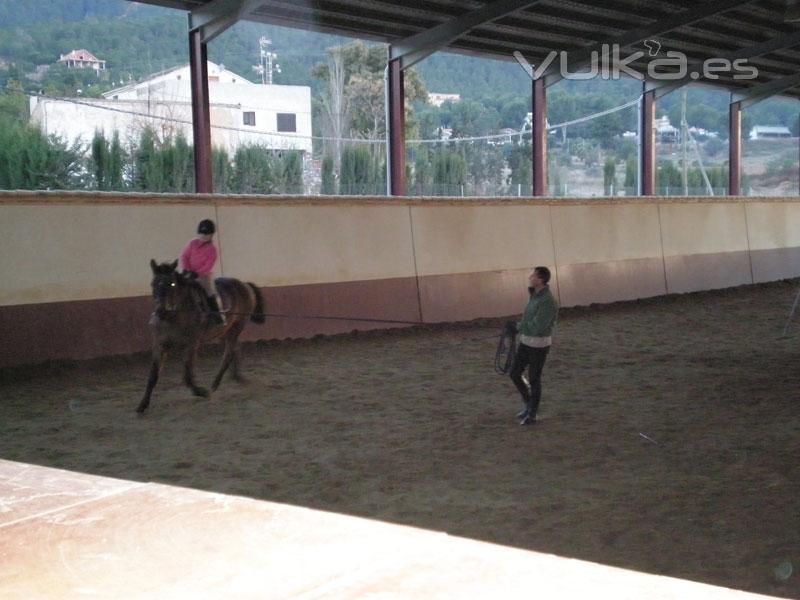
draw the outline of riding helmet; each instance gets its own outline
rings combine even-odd
[[[198,225],[197,233],[204,235],[211,235],[215,233],[215,225],[213,221],[209,219],[203,219]]]

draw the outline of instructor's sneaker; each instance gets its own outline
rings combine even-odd
[[[528,415],[528,410],[529,409],[525,408],[518,413],[517,413],[515,418],[519,420],[519,419],[523,419],[527,417]]]
[[[535,425],[537,421],[535,416],[526,415],[520,420],[519,425],[524,426],[530,426]]]

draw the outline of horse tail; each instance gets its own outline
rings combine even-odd
[[[254,323],[261,324],[265,323],[266,318],[264,314],[264,305],[262,296],[260,291],[253,283],[249,282],[246,284],[250,287],[254,294],[256,302],[255,307],[250,316],[250,320]]]

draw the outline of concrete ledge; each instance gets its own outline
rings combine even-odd
[[[195,194],[121,192],[41,191],[15,190],[11,191],[0,191],[0,205],[33,204],[127,204],[131,205],[148,204],[193,204],[202,203],[220,206],[253,205],[269,206],[274,205],[287,206],[302,205],[346,206],[375,204],[409,206],[441,206],[445,205],[462,206],[498,205],[551,206],[650,204],[729,204],[798,203],[798,197],[743,197],[739,196],[687,197],[634,196],[630,197],[505,197],[401,197],[379,196],[335,196]]]
[[[150,483],[137,483],[0,460],[0,501],[6,510],[0,514],[0,534],[4,542],[0,550],[0,595],[5,599],[58,599],[88,596],[107,598],[366,598],[632,598],[696,600],[756,599],[763,596],[678,579],[635,572],[577,560],[454,537],[442,533],[264,501]]]

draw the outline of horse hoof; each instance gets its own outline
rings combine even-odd
[[[204,388],[195,388],[193,391],[194,394],[199,397],[208,398],[210,397],[210,392]]]

